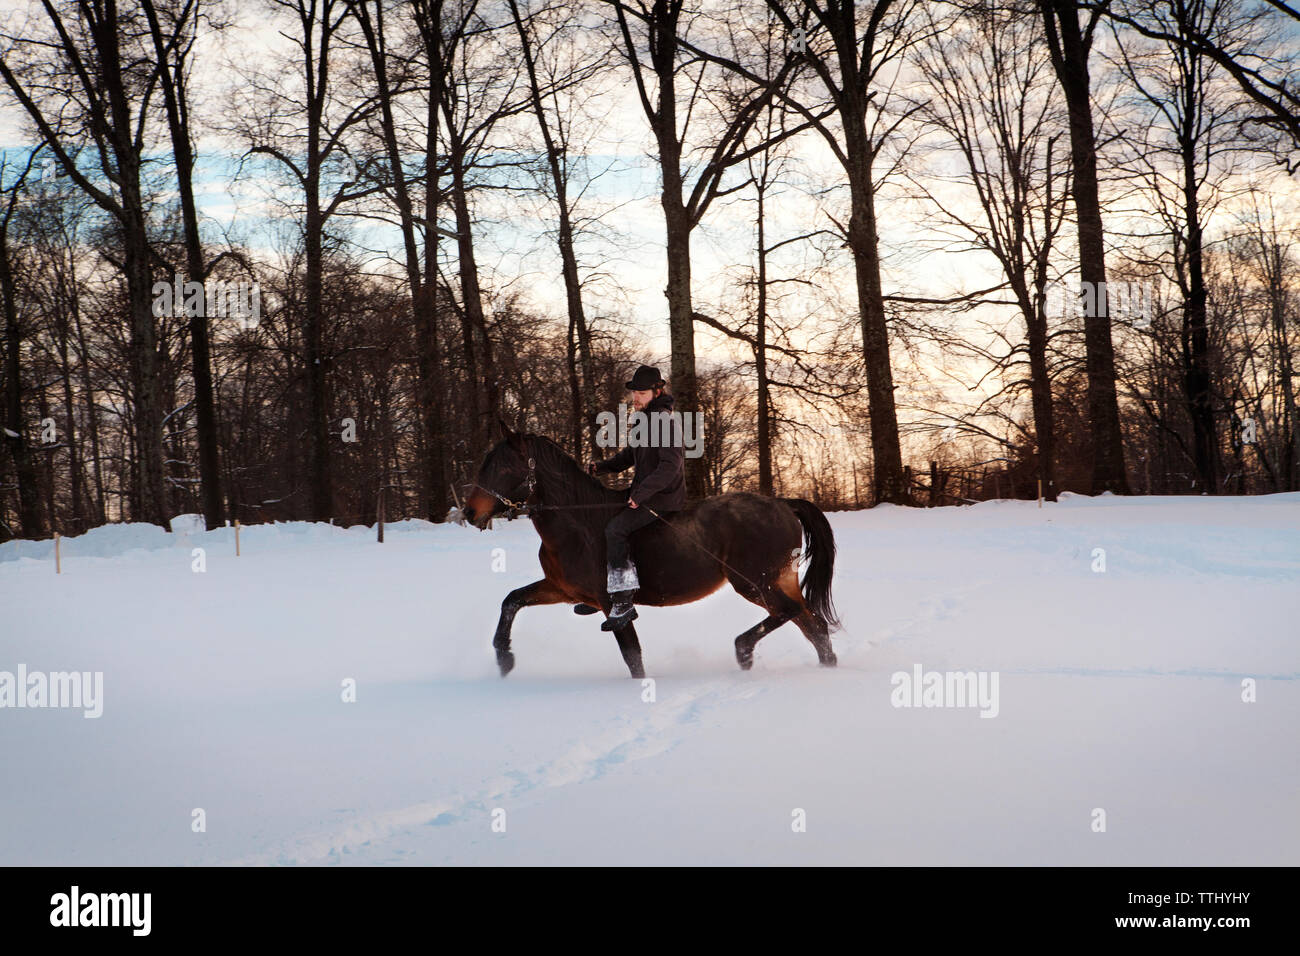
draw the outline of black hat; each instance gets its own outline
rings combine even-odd
[[[631,380],[626,383],[626,388],[631,391],[650,390],[665,385],[658,368],[645,365],[641,365],[634,374]]]

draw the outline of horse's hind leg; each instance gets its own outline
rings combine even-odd
[[[755,646],[761,638],[793,618],[801,612],[803,606],[801,601],[793,600],[778,587],[764,581],[761,592],[753,582],[733,574],[728,577],[734,589],[744,598],[768,611],[769,616],[736,638],[735,647],[737,662],[742,670],[748,670],[752,667]]]
[[[793,564],[784,570],[778,582],[778,586],[781,596],[795,608],[790,617],[815,649],[821,666],[834,667],[837,663],[837,659],[832,647],[827,623],[808,607],[800,589],[796,572]]]
[[[834,667],[837,663],[837,659],[832,647],[826,622],[805,606],[802,611],[792,619],[804,635],[814,647],[818,655],[820,664],[827,667]]]
[[[737,662],[742,670],[752,669],[754,649],[758,641],[764,636],[779,627],[791,618],[791,614],[786,612],[772,614],[756,625],[740,635],[735,640],[735,649]]]
[[[630,622],[614,632],[622,656],[629,669],[631,678],[641,679],[645,677],[642,659],[641,647],[633,624]]]

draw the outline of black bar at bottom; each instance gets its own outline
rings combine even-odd
[[[1253,933],[1284,931],[1293,918],[1295,871],[1287,868],[965,868],[684,869],[631,867],[622,869],[539,869],[309,868],[305,869],[9,868],[0,913],[7,940],[36,935],[53,941],[76,934],[78,943],[144,941],[213,943],[219,940],[335,944],[351,939],[372,942],[399,933],[425,939],[458,930],[553,935],[587,932],[600,924],[667,942],[662,933],[686,920],[746,934],[777,923],[792,929],[805,920],[825,931],[837,923],[867,943],[875,925],[920,934],[919,943],[945,939],[981,941],[1087,937],[1232,941]]]

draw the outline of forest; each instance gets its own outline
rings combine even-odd
[[[447,520],[504,425],[548,436],[583,463],[602,458],[597,421],[626,402],[625,382],[642,362],[661,366],[679,412],[700,415],[704,453],[685,462],[691,498],[738,490],[807,498],[825,509],[948,505],[1063,494],[1236,495],[1300,491],[1296,365],[1300,328],[1300,10],[1280,0],[491,0],[21,0],[4,4],[0,28],[0,308],[0,540],[79,534],[98,525],[201,513],[207,522]]]

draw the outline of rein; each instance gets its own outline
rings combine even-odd
[[[529,472],[525,484],[529,490],[522,501],[516,501],[478,483],[473,485],[505,505],[513,513],[526,516],[536,512],[548,511],[622,508],[626,502],[615,502],[588,504],[572,504],[568,505],[552,504],[548,505],[538,501],[529,503],[536,492],[536,467],[535,458],[529,456],[528,461]]]
[[[770,615],[775,613],[768,603],[762,589],[751,579],[733,567],[720,557],[701,543],[696,535],[689,535],[682,529],[670,522],[653,509],[645,505],[639,505],[638,507],[644,508],[654,517],[676,532],[681,537],[686,538],[728,570],[736,575],[753,587],[757,595]]]

